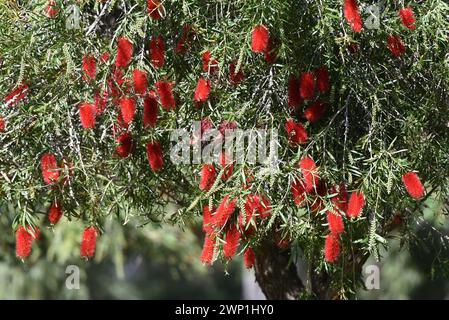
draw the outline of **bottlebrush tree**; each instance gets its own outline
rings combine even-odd
[[[204,244],[201,258],[204,264],[225,263],[241,254],[247,267],[254,267],[257,280],[267,298],[350,298],[361,285],[362,266],[370,256],[380,260],[379,247],[387,247],[390,235],[400,236],[405,247],[415,239],[412,227],[421,217],[429,197],[443,204],[443,213],[448,213],[449,179],[449,63],[449,6],[444,0],[374,2],[379,12],[378,26],[366,22],[373,17],[365,10],[373,1],[340,0],[268,1],[239,0],[225,1],[188,0],[1,1],[0,91],[3,99],[0,111],[0,214],[15,215],[10,231],[16,235],[16,252],[6,252],[25,260],[48,225],[57,228],[61,215],[86,227],[80,238],[80,256],[88,258],[94,257],[96,241],[100,241],[104,219],[113,218],[125,223],[132,218],[144,224],[174,224],[183,227],[203,220]],[[234,163],[227,149],[215,163],[175,164],[170,159],[172,129],[190,128],[193,121],[201,121],[202,130],[248,129],[278,130],[276,165],[268,167],[262,163]],[[298,276],[297,261],[307,262],[306,278]]]

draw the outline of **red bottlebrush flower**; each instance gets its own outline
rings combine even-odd
[[[293,198],[295,205],[300,206],[304,206],[306,197],[304,183],[300,180],[299,179],[295,179],[292,184],[291,189],[293,196]]]
[[[162,169],[163,165],[163,156],[161,146],[159,141],[155,141],[146,145],[147,151],[147,157],[152,171],[156,172]]]
[[[302,171],[302,172],[304,179],[304,185],[306,192],[310,193],[310,192],[314,191],[319,184],[319,176],[317,172],[317,168],[315,163],[311,157],[307,156],[300,161],[299,165]]]
[[[109,61],[110,55],[108,52],[106,52],[102,54],[100,58],[100,61],[103,63],[107,63]]]
[[[201,258],[202,263],[208,265],[212,265],[214,256],[215,242],[215,236],[206,234],[202,251]]]
[[[345,213],[347,212],[348,204],[348,199],[349,197],[345,186],[342,182],[339,186],[339,188],[338,193],[335,185],[331,190],[331,194],[337,194],[331,198],[331,200],[336,207],[342,212]]]
[[[233,171],[233,167],[234,167],[232,162],[228,155],[227,156],[225,152],[222,152],[220,155],[219,160],[220,166],[223,168],[225,168],[224,172],[222,175],[222,180],[225,181],[229,179],[232,175]]]
[[[329,73],[326,67],[322,66],[316,70],[315,69],[316,83],[317,88],[320,93],[324,93],[328,91],[330,87],[329,80]]]
[[[123,37],[121,37],[118,41],[118,45],[116,61],[115,63],[117,68],[121,67],[125,67],[130,63],[133,53],[133,44],[127,39]]]
[[[155,83],[156,90],[161,102],[162,107],[166,110],[168,111],[176,108],[176,105],[172,90],[172,84],[168,82],[160,81]]]
[[[117,139],[117,146],[115,150],[117,155],[121,158],[125,158],[129,156],[133,151],[133,139],[131,134],[127,132],[123,132],[125,133],[120,134],[118,138]]]
[[[114,128],[114,135],[122,129],[128,129],[129,126],[123,119],[122,113],[119,113],[117,116],[117,121],[113,128]]]
[[[57,224],[62,216],[62,208],[61,204],[57,201],[56,201],[52,203],[48,211],[48,218],[49,222],[53,225]]]
[[[402,180],[405,186],[407,191],[411,197],[418,200],[422,198],[424,196],[425,190],[417,174],[413,172],[408,172],[402,176]]]
[[[226,131],[229,130],[233,130],[237,128],[237,123],[234,121],[230,121],[224,120],[226,121],[221,121],[223,122],[219,124],[218,130],[223,138],[226,136]]]
[[[122,98],[120,101],[121,113],[123,120],[127,126],[128,125],[134,120],[136,109],[136,102],[134,98]]]
[[[363,209],[365,205],[365,200],[363,192],[353,192],[349,200],[347,212],[347,216],[352,218],[356,218],[359,216]]]
[[[315,81],[313,73],[309,72],[304,72],[301,74],[300,81],[299,91],[300,93],[300,97],[307,100],[307,99],[311,99],[314,97],[315,85]]]
[[[56,8],[56,2],[52,0],[48,1],[48,4],[45,9],[45,13],[46,13],[48,17],[53,18],[57,16],[59,11]]]
[[[213,75],[217,74],[219,69],[218,67],[218,63],[216,59],[212,59],[211,56],[211,52],[209,51],[207,51],[203,53],[202,58],[203,67],[203,71]]]
[[[46,153],[42,155],[41,160],[41,172],[45,183],[47,184],[51,184],[55,182],[59,179],[60,173],[58,169],[59,169],[56,158],[53,154],[49,153]]]
[[[88,259],[93,257],[95,253],[97,237],[98,235],[98,231],[95,227],[91,226],[92,227],[86,227],[83,233],[82,238],[80,249],[80,253],[81,257]]]
[[[236,199],[232,199],[232,200],[229,199],[229,195],[226,195],[222,200],[214,216],[214,219],[213,224],[217,229],[221,229],[223,227],[234,212],[236,208]]]
[[[4,132],[6,127],[4,118],[0,117],[0,132]]]
[[[324,254],[325,260],[329,263],[334,263],[338,258],[340,254],[341,249],[340,245],[340,241],[338,237],[332,234],[328,234],[326,238],[325,243]]]
[[[143,119],[143,124],[145,128],[151,127],[155,127],[157,121],[158,113],[158,106],[155,94],[152,90],[145,98],[144,100]]]
[[[304,111],[304,116],[309,122],[313,123],[319,121],[322,117],[326,111],[327,107],[326,103],[322,102],[321,100],[317,100],[309,107]]]
[[[95,92],[94,96],[94,100],[95,108],[97,114],[102,114],[104,111],[107,105],[108,97],[109,95],[107,91],[104,91],[103,94],[98,93],[100,92]]]
[[[96,59],[94,56],[90,55],[84,55],[82,62],[83,68],[84,73],[87,78],[87,80],[94,79],[95,79],[97,71],[96,64]]]
[[[210,81],[205,79],[202,76],[198,81],[197,86],[194,93],[194,101],[200,103],[206,102],[208,98],[210,93]]]
[[[254,195],[250,195],[252,196],[248,196],[246,204],[254,214],[257,211],[258,214],[261,219],[265,219],[271,215],[271,205],[269,199],[264,196]]]
[[[361,32],[363,25],[359,10],[358,5],[356,0],[345,0],[344,3],[344,15],[348,23],[355,32]]]
[[[206,190],[204,191],[210,190],[210,189],[214,183],[217,175],[216,170],[213,164],[205,164],[202,169],[201,172],[201,178],[199,186],[200,190]]]
[[[326,214],[327,214],[327,221],[329,226],[328,226],[331,233],[335,235],[338,235],[344,232],[344,224],[342,216],[339,213],[331,211],[328,210]]]
[[[147,6],[150,17],[155,20],[159,20],[161,17],[165,15],[165,9],[163,5],[160,0],[147,0]]]
[[[411,30],[415,30],[416,29],[415,22],[415,17],[412,8],[408,7],[406,8],[400,9],[399,14],[403,25],[409,29]]]
[[[236,74],[236,65],[233,61],[230,65],[229,70],[230,75],[230,80],[233,85],[237,85],[238,84],[242,81],[244,80],[244,75],[242,69],[242,67],[240,67],[238,72]]]
[[[240,237],[240,233],[236,226],[234,224],[230,226],[230,227],[226,233],[226,240],[225,238],[226,244],[225,242],[223,250],[224,252],[224,257],[229,260],[233,258],[235,255],[237,251],[239,245]]]
[[[298,78],[294,76],[291,76],[288,83],[288,106],[292,108],[295,108],[299,106],[303,101],[300,95],[300,93],[299,89],[300,83]]]
[[[28,84],[21,84],[21,85],[11,92],[4,98],[4,102],[5,102],[7,106],[12,106],[16,105],[23,99],[27,96],[29,89],[29,88]]]
[[[247,269],[251,269],[254,266],[255,262],[255,254],[253,249],[249,247],[245,250],[244,255],[244,264]]]
[[[292,145],[303,144],[307,142],[308,137],[307,132],[303,125],[300,123],[295,122],[293,119],[288,119],[285,124],[285,128],[290,142]]]
[[[215,208],[212,208],[212,211],[210,209],[208,205],[205,205],[203,209],[203,223],[202,228],[205,233],[209,235],[213,234],[214,231],[213,226],[213,216],[212,212],[213,210],[214,212]]]
[[[157,37],[152,39],[149,46],[150,48],[150,58],[152,65],[156,68],[160,68],[164,65],[165,61],[165,44],[163,39],[161,36],[157,36]]]
[[[253,29],[252,34],[252,41],[251,48],[252,46],[252,51],[256,53],[263,53],[267,50],[269,42],[269,32],[267,27],[263,25],[258,25]]]
[[[187,24],[183,26],[183,29],[182,34],[178,41],[176,45],[175,52],[178,54],[184,55],[187,51],[189,43],[189,41],[193,38],[194,32],[191,25]]]
[[[137,94],[144,95],[147,91],[147,75],[144,71],[136,69],[133,72],[134,92]]]
[[[388,48],[395,57],[400,57],[406,50],[406,48],[399,35],[389,35],[387,39]]]
[[[34,229],[30,226],[24,227],[20,225],[17,229],[15,234],[16,238],[16,257],[23,259],[28,258],[31,253],[32,245],[34,241],[38,238],[40,234],[40,230],[37,228]]]
[[[91,129],[95,127],[96,117],[96,108],[94,104],[84,103],[82,103],[79,108],[80,116],[80,120],[83,128],[86,129]]]

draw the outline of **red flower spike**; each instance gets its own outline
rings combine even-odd
[[[288,83],[288,106],[291,108],[295,108],[302,104],[303,103],[303,99],[301,98],[299,89],[300,83],[298,78],[294,76],[291,76]]]
[[[421,199],[424,195],[425,194],[425,190],[417,174],[413,172],[408,172],[402,176],[402,180],[405,186],[407,191],[411,197],[417,200]]]
[[[218,65],[218,63],[216,59],[212,59],[211,56],[211,52],[209,51],[207,51],[203,53],[202,58],[203,67],[203,71],[213,75],[217,74],[219,70]]]
[[[315,81],[313,73],[309,72],[303,72],[301,75],[300,79],[300,83],[299,87],[300,97],[306,100],[312,99],[314,97],[315,91]]]
[[[194,93],[194,101],[200,103],[206,102],[208,98],[210,93],[210,81],[205,79],[202,76],[198,81],[197,86]]]
[[[406,48],[399,35],[389,35],[387,39],[388,48],[395,57],[400,57],[406,50]]]
[[[344,0],[344,16],[348,23],[355,32],[361,32],[363,25],[359,10],[358,5],[356,0]]]
[[[202,228],[205,233],[209,235],[213,234],[214,231],[213,226],[213,216],[212,212],[214,211],[215,211],[215,208],[212,208],[212,211],[210,209],[208,205],[205,205],[203,209],[203,223]]]
[[[164,14],[165,16],[165,9],[163,5],[160,0],[147,0],[147,7],[150,17],[155,20],[159,20]]]
[[[194,35],[194,31],[192,30],[192,26],[188,24],[187,24],[183,26],[183,29],[182,34],[178,41],[176,45],[175,52],[178,54],[184,55],[187,51],[189,44],[189,43],[192,39]]]
[[[97,114],[102,114],[104,111],[107,105],[109,95],[107,91],[104,91],[103,94],[99,93],[100,92],[95,92],[94,96],[94,100],[95,108]]]
[[[0,117],[0,132],[4,132],[6,127],[6,123],[4,119],[5,118]]]
[[[141,70],[137,69],[133,71],[134,93],[138,94],[143,95],[147,92],[148,81],[147,80],[147,73]]]
[[[80,253],[81,257],[88,259],[88,258],[92,258],[95,254],[97,237],[99,232],[98,231],[95,227],[91,226],[86,228],[83,233],[82,238],[80,249]]]
[[[49,222],[53,225],[57,224],[62,216],[62,208],[61,204],[57,201],[56,201],[52,203],[48,211],[48,218]]]
[[[335,263],[338,258],[340,254],[341,249],[340,245],[340,241],[338,237],[332,234],[330,234],[326,237],[325,242],[324,254],[325,260],[329,263]]]
[[[234,224],[230,226],[230,227],[226,233],[226,240],[225,238],[226,244],[225,242],[223,250],[224,252],[224,257],[229,260],[231,260],[235,255],[237,251],[239,245],[240,237],[240,233],[236,226]]]
[[[29,89],[29,88],[28,84],[20,84],[16,89],[11,92],[4,98],[4,102],[5,102],[7,106],[12,106],[16,105],[27,96]]]
[[[307,132],[303,125],[300,123],[295,122],[293,119],[288,119],[286,123],[285,122],[285,127],[289,140],[292,145],[305,144],[307,141],[308,137]]]
[[[361,213],[365,205],[365,198],[363,192],[359,191],[361,192],[353,192],[349,200],[347,212],[347,216],[351,218],[357,218]]]
[[[253,29],[252,34],[252,44],[251,42],[252,51],[256,53],[263,53],[267,50],[269,42],[269,32],[267,27],[263,25],[258,25]]]
[[[255,262],[255,254],[253,249],[249,247],[245,250],[244,255],[244,264],[247,269],[251,269],[254,266]]]
[[[155,141],[146,145],[147,151],[147,157],[151,168],[153,172],[156,172],[162,169],[163,165],[163,156],[161,146],[159,141]]]
[[[160,81],[155,83],[156,90],[161,102],[162,107],[166,110],[168,111],[176,108],[176,105],[172,90],[172,84],[168,82]]]
[[[309,107],[304,111],[304,116],[309,122],[314,123],[320,120],[323,116],[326,111],[327,107],[326,103],[322,102],[321,100],[317,100]]]
[[[84,55],[82,62],[83,68],[84,73],[87,78],[87,80],[95,79],[97,71],[96,64],[96,59],[94,56],[90,55]]]
[[[109,61],[110,55],[108,52],[106,52],[102,54],[100,58],[100,61],[103,63],[107,63]]]
[[[415,30],[416,29],[415,22],[415,17],[413,11],[411,7],[407,7],[407,8],[400,9],[399,14],[403,25],[407,28],[411,30]]]
[[[234,85],[236,85],[240,83],[240,82],[244,80],[244,75],[242,70],[242,66],[236,74],[236,65],[233,61],[230,65],[229,70],[230,75],[229,75],[231,83]]]
[[[136,108],[136,102],[134,98],[122,98],[120,101],[121,115],[123,120],[126,125],[129,125],[133,120],[135,116]]]
[[[48,17],[53,18],[57,16],[59,12],[60,11],[56,9],[56,2],[53,0],[49,0],[48,3],[47,7],[45,9],[45,13],[46,13]]]
[[[311,157],[307,156],[300,161],[299,165],[302,171],[302,172],[304,179],[304,184],[305,190],[308,194],[309,193],[313,192],[319,184],[320,180],[319,181],[319,176],[317,172],[317,168],[315,163]]]
[[[150,48],[150,58],[152,65],[156,68],[160,68],[164,65],[165,61],[165,44],[163,39],[161,36],[157,36],[157,37],[152,39],[149,46]]]
[[[40,234],[40,230],[36,228],[34,229],[30,226],[25,227],[19,226],[15,232],[16,240],[16,256],[21,259],[28,258],[31,253],[32,245],[34,241],[38,238]]]
[[[329,230],[332,234],[337,235],[338,235],[344,232],[344,224],[342,216],[339,213],[330,211],[328,210],[326,214],[327,214],[327,219]]]
[[[302,207],[305,203],[306,197],[304,184],[301,180],[297,179],[295,179],[292,184],[291,189],[293,196],[293,198],[295,205]]]
[[[121,37],[118,41],[118,45],[116,61],[115,64],[117,68],[121,67],[125,67],[130,63],[133,53],[133,44],[127,39],[123,37]]]
[[[329,73],[326,67],[322,66],[316,70],[315,69],[316,83],[317,88],[320,93],[325,93],[329,90],[330,86],[329,81]]]
[[[211,188],[215,181],[217,173],[215,168],[213,164],[205,164],[202,169],[201,172],[201,178],[199,186],[200,190],[208,191]]]
[[[226,195],[221,202],[214,216],[214,219],[213,224],[217,229],[221,229],[223,227],[234,212],[236,208],[236,199],[232,199],[232,200],[229,199],[229,195]]]
[[[206,235],[204,241],[204,243],[201,256],[201,260],[203,264],[208,265],[212,265],[214,256],[215,242],[215,236],[211,235]]]
[[[120,134],[117,140],[116,154],[121,158],[125,158],[129,156],[133,151],[133,139],[131,134],[127,132],[123,132],[125,133]]]
[[[337,207],[340,211],[341,212],[346,214],[348,207],[348,197],[349,199],[348,193],[344,184],[342,182],[339,186],[339,189],[337,193],[337,189],[334,185],[334,188],[333,186],[330,193],[333,194],[337,194],[331,198],[332,203]]]
[[[83,128],[86,129],[91,129],[95,127],[96,117],[96,106],[93,104],[86,103],[82,103],[79,108],[80,118],[81,123]]]
[[[155,95],[156,94],[152,91],[150,94],[145,97],[144,101],[143,118],[143,122],[144,128],[153,127],[155,127],[157,121],[158,113],[158,106],[157,101]]]
[[[51,184],[55,183],[59,179],[60,173],[58,169],[59,169],[56,158],[53,154],[49,153],[46,153],[42,155],[41,160],[41,172],[45,183],[47,184]]]

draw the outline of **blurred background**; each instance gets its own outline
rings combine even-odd
[[[264,299],[263,295],[258,288],[251,271],[245,270],[240,256],[225,266],[219,260],[211,267],[203,266],[200,261],[201,247],[203,239],[200,224],[188,229],[167,226],[161,227],[151,224],[140,227],[132,224],[121,225],[113,219],[106,221],[103,234],[98,240],[96,258],[88,262],[79,257],[79,245],[84,224],[77,221],[69,221],[64,216],[55,228],[42,227],[42,236],[33,246],[33,252],[29,259],[23,262],[14,256],[15,244],[9,214],[0,214],[0,221],[3,232],[0,233],[0,299]],[[388,244],[390,253],[380,252],[383,257],[381,264],[371,259],[366,264],[378,264],[380,272],[380,290],[358,290],[357,299],[449,299],[449,284],[446,279],[449,275],[449,251],[446,246],[449,227],[439,205],[430,199],[423,217],[414,222],[417,236],[402,232],[400,226],[393,234]],[[66,269],[70,264],[79,267],[80,289],[69,290],[66,286]],[[411,244],[411,251],[400,246],[406,238]]]

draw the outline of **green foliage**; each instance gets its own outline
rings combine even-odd
[[[326,271],[335,274],[334,286],[342,297],[351,296],[357,282],[353,273],[356,255],[379,255],[379,248],[386,243],[395,215],[401,214],[407,230],[422,214],[423,202],[416,202],[407,195],[401,181],[402,173],[416,170],[425,184],[428,196],[444,204],[449,197],[449,93],[449,37],[448,4],[441,0],[410,2],[417,18],[417,29],[411,32],[401,25],[397,13],[403,2],[388,2],[383,9],[379,29],[365,29],[359,34],[352,32],[342,16],[342,1],[268,1],[241,0],[225,1],[188,0],[164,1],[166,16],[156,21],[149,18],[145,1],[107,1],[103,3],[79,0],[82,20],[80,29],[66,28],[67,8],[76,1],[58,1],[59,16],[49,19],[44,13],[45,1],[1,1],[0,6],[0,92],[5,95],[23,81],[31,85],[27,100],[13,107],[1,107],[0,114],[6,121],[6,130],[0,134],[0,215],[16,214],[15,223],[41,225],[50,202],[56,198],[62,201],[66,218],[96,225],[106,233],[105,223],[112,217],[123,223],[156,224],[170,223],[185,228],[198,219],[203,205],[218,205],[225,194],[237,197],[241,204],[249,192],[267,195],[272,205],[272,216],[258,225],[250,244],[256,247],[262,239],[271,238],[274,230],[301,248],[314,267],[310,272]],[[201,192],[198,187],[200,166],[175,165],[169,161],[170,131],[177,128],[188,128],[193,121],[209,117],[217,127],[222,121],[236,121],[240,129],[264,129],[279,128],[280,145],[278,170],[261,165],[235,165],[232,177],[224,183],[218,178],[211,191]],[[140,100],[136,120],[129,126],[137,145],[134,154],[125,160],[113,156],[116,144],[112,131],[118,112],[111,102],[93,130],[82,130],[77,109],[81,101],[93,101],[94,92],[106,84],[116,55],[116,43],[119,36],[130,38],[134,45],[134,54],[131,66],[124,70],[125,79],[132,79],[132,71],[139,67],[148,73],[150,85],[163,78],[173,81],[177,104],[176,111],[167,112],[161,109],[156,129],[143,129],[141,121],[142,106]],[[301,174],[296,162],[305,155],[311,155],[319,167],[320,176],[331,186],[344,182],[350,191],[363,190],[367,204],[361,217],[355,220],[345,219],[346,233],[343,237],[341,259],[334,265],[325,264],[321,255],[327,229],[325,211],[332,205],[328,196],[322,197],[326,207],[315,215],[308,207],[296,208],[291,195],[291,182]],[[287,83],[291,75],[322,66],[329,68],[332,90],[322,98],[330,102],[323,121],[306,125],[310,140],[305,146],[291,147],[283,128],[286,118],[301,116],[287,107]],[[67,187],[44,186],[39,167],[40,156],[45,152],[53,152],[60,161],[65,157],[74,163],[74,174]],[[199,108],[192,102],[197,79],[202,75],[201,53],[207,50],[219,61],[219,74],[212,84],[212,98]],[[259,23],[266,25],[278,46],[276,63],[271,64],[251,51],[251,30]],[[84,82],[81,63],[83,55],[92,54],[98,57],[105,52],[111,52],[110,62],[99,64],[97,78],[93,83]],[[166,41],[166,62],[163,68],[155,69],[151,64],[146,50],[149,39],[161,34]],[[164,169],[158,173],[151,172],[146,158],[145,143],[155,139],[161,141],[165,155]],[[177,55],[174,48],[185,23],[194,26],[195,35],[185,56]],[[386,39],[389,34],[400,34],[408,50],[397,59],[388,51]],[[229,65],[233,61],[246,77],[237,87],[229,82]],[[255,177],[251,189],[244,190],[247,175]],[[358,51],[352,54],[348,47],[358,44]]]

